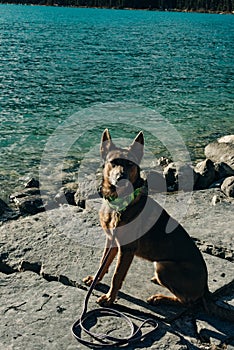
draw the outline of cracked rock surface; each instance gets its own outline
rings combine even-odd
[[[87,288],[82,282],[82,278],[89,274],[94,274],[98,268],[105,237],[99,225],[97,211],[101,201],[92,200],[88,204],[87,209],[83,210],[73,206],[61,206],[60,208],[4,223],[0,227],[0,310],[1,314],[0,333],[0,349],[37,350],[51,349],[62,350],[87,349],[84,345],[79,344],[71,335],[71,326],[80,315]],[[206,314],[202,308],[188,310],[178,306],[151,306],[146,303],[147,297],[157,292],[168,293],[160,287],[149,282],[153,274],[153,266],[148,262],[135,257],[115,305],[125,308],[135,316],[153,315],[160,317],[158,329],[143,341],[124,347],[128,349],[171,349],[175,350],[190,349],[225,349],[230,350],[234,349],[234,324],[222,321]],[[194,192],[192,196],[185,198],[175,194],[155,197],[168,211],[183,224],[200,248],[208,265],[210,290],[217,293],[218,303],[226,302],[234,308],[234,271],[233,222],[234,202],[222,200],[217,189]],[[126,336],[126,325],[122,325],[119,319],[100,319],[92,330],[104,333],[111,328]],[[92,294],[88,309],[99,308],[95,301],[102,293],[107,291],[114,268],[113,264],[108,275]],[[221,200],[213,201],[214,195]],[[162,321],[167,317],[167,322]]]

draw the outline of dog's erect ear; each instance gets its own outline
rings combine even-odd
[[[144,136],[142,131],[141,131],[134,140],[132,144],[130,145],[129,152],[129,156],[133,158],[132,160],[134,161],[134,159],[136,160],[138,164],[140,163],[144,153]]]
[[[102,135],[101,142],[101,146],[100,148],[101,156],[104,160],[105,159],[107,154],[114,145],[111,139],[111,136],[108,129],[105,129]]]

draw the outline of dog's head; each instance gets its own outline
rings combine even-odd
[[[139,185],[140,177],[140,170],[139,165],[143,156],[144,142],[144,137],[141,131],[134,140],[132,144],[127,148],[122,148],[116,147],[112,140],[108,129],[105,129],[102,136],[101,143],[101,155],[104,161],[103,176],[102,193],[105,198],[115,198],[128,195],[134,191]]]

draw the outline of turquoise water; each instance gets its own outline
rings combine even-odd
[[[0,35],[1,39],[0,56],[0,84],[1,88],[0,101],[0,124],[1,165],[0,169],[1,197],[5,196],[23,180],[28,176],[36,175],[43,150],[50,135],[54,133],[57,127],[77,112],[77,127],[79,127],[79,118],[89,121],[90,108],[101,103],[136,103],[140,106],[155,110],[173,125],[182,137],[193,159],[202,159],[204,145],[222,135],[233,133],[234,109],[233,105],[234,89],[234,16],[201,14],[118,10],[84,9],[30,6],[0,5]],[[71,149],[69,153],[71,171],[75,169],[77,161],[88,148],[90,139],[84,138],[74,154]],[[135,132],[134,121],[126,119],[127,128],[116,124],[115,133],[119,134]],[[151,122],[136,110],[135,117],[143,126]],[[115,122],[116,114],[105,115],[107,125]],[[152,143],[153,151],[158,155],[163,149]],[[101,125],[92,136],[99,141]]]

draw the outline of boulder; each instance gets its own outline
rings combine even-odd
[[[215,168],[214,164],[211,159],[207,159],[203,161],[198,163],[194,169],[198,176],[196,180],[195,187],[195,189],[199,190],[202,189],[207,189],[215,180]]]
[[[75,199],[75,195],[77,191],[77,185],[75,182],[74,184],[70,184],[61,188],[58,193],[54,198],[57,203],[62,204],[76,205]]]
[[[1,199],[0,200],[0,215],[4,214],[5,212],[10,210],[9,206]]]
[[[230,176],[234,176],[234,169],[233,169],[227,164],[223,162],[219,163],[216,163],[215,166],[215,174],[216,180],[224,179],[225,178]]]
[[[32,178],[25,183],[25,188],[39,188],[40,186],[39,181],[33,178]]]
[[[26,196],[28,197],[24,197],[16,198],[14,202],[17,207],[22,215],[29,214],[33,215],[40,212],[45,210],[43,201],[42,201],[41,197],[35,196]]]
[[[46,193],[41,196],[40,190],[37,188],[32,187],[31,189],[30,187],[22,190],[13,194],[9,197],[11,202],[14,203],[14,204],[19,211],[21,215],[29,215],[29,214],[33,215],[42,211],[52,209],[56,207],[57,206],[56,202],[51,200],[49,196]]]
[[[166,166],[163,172],[164,175],[166,180],[167,188],[169,192],[179,190],[188,191],[192,191],[194,186],[194,182],[195,184],[197,180],[197,175],[194,170],[192,166],[188,164],[172,163],[171,163],[167,166]]]
[[[6,203],[1,199],[0,200],[0,223],[5,222],[9,220],[13,220],[18,218],[19,216],[19,212],[15,210],[14,210]]]
[[[168,191],[174,191],[178,189],[178,187],[176,175],[177,169],[176,170],[176,165],[174,162],[169,164],[164,168],[163,174],[166,180],[166,183]]]
[[[228,197],[234,197],[234,176],[230,176],[232,177],[227,177],[222,184],[221,189]]]
[[[224,136],[218,139],[218,142],[221,143],[227,143],[234,144],[234,135],[228,135]]]
[[[9,196],[10,201],[16,204],[17,200],[17,199],[32,196],[40,196],[40,190],[37,188],[26,188],[22,190],[14,193]]]
[[[227,135],[223,137],[222,137],[215,141],[209,144],[205,147],[205,156],[213,161],[213,162],[218,163],[223,162],[227,164],[234,170],[234,135]]]
[[[169,158],[163,157],[163,156],[159,158],[157,162],[157,165],[164,168],[170,164],[171,162],[172,164],[172,160]]]

